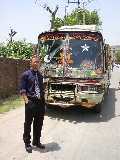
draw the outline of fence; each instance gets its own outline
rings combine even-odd
[[[4,98],[10,95],[17,94],[19,93],[19,88],[20,80],[22,73],[30,68],[29,61],[30,60],[16,59],[10,58],[0,57],[0,98]]]

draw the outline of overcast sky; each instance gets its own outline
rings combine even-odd
[[[32,43],[36,44],[38,40],[38,36],[41,32],[48,31],[50,28],[50,24],[51,14],[42,7],[45,2],[53,11],[58,4],[59,8],[56,17],[58,17],[63,18],[63,17],[65,13],[65,7],[67,0],[37,0],[37,4],[36,2],[35,4],[36,0],[0,0],[0,43],[3,43],[1,42],[8,43],[7,39],[11,39],[9,37],[10,30],[11,28],[18,33],[13,37],[13,40],[22,40],[25,38],[27,43]],[[88,0],[84,0],[86,3],[85,9],[90,10],[88,11],[98,10],[98,13],[103,23],[101,28],[102,30],[103,36],[106,41],[107,44],[114,45],[120,45],[120,0],[93,0],[89,3],[88,4]],[[68,13],[70,14],[72,10],[73,10],[78,7],[78,6],[79,5],[70,3],[69,6]],[[73,1],[78,1],[76,0],[69,0],[70,2]],[[81,9],[82,8],[82,4],[81,2],[80,4]],[[80,2],[84,1],[83,0],[80,0]]]

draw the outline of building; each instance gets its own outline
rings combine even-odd
[[[120,45],[113,45],[111,46],[110,47],[110,53],[113,54],[119,51],[120,49]]]
[[[117,53],[120,49],[120,45],[111,45],[110,48],[110,52],[113,59],[114,59],[114,53]]]

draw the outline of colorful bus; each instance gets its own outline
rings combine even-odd
[[[108,90],[110,83],[110,73],[111,71],[108,63],[108,47],[105,43],[102,35],[97,25],[75,25],[71,26],[62,26],[61,28],[47,32],[41,33],[38,37],[38,54],[41,54],[42,57],[44,57],[44,62],[39,69],[43,72],[44,82],[46,89],[46,94],[45,92],[46,100],[46,107],[57,106],[64,107],[64,108],[77,105],[87,107],[87,108],[94,107],[94,111],[97,113],[100,113],[102,109],[102,102],[104,99],[104,95]]]

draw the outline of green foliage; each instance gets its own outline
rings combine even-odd
[[[21,41],[14,41],[10,43],[9,43],[6,45],[3,43],[0,44],[0,56],[15,58],[30,59],[30,58],[33,54],[34,46],[34,44],[28,43],[25,42],[25,39]]]
[[[11,100],[5,103],[0,105],[0,114],[2,114],[9,111],[13,109],[15,109],[25,104],[24,103],[22,96],[18,97],[17,99],[13,100]]]
[[[62,19],[57,17],[55,20],[55,28],[59,28],[60,27],[66,23],[66,25],[77,25],[75,24],[82,25],[83,23],[83,10],[81,9],[76,9],[72,11],[70,15],[68,15],[67,20],[64,18]],[[85,24],[88,25],[93,24],[102,25],[102,21],[100,21],[100,18],[98,14],[98,11],[95,10],[91,12],[87,10],[84,10],[85,16]]]
[[[44,61],[44,58],[46,54],[46,50],[42,48],[41,47],[41,52],[40,57],[41,61]]]
[[[120,62],[120,50],[116,53],[114,53],[114,57],[116,58],[117,62]]]
[[[102,21],[100,21],[100,18],[96,10],[95,10],[91,12],[91,24],[95,24],[102,25]]]
[[[64,20],[62,20],[62,19],[57,17],[57,19],[56,17],[54,24],[55,22],[55,28],[58,28],[64,25]]]

